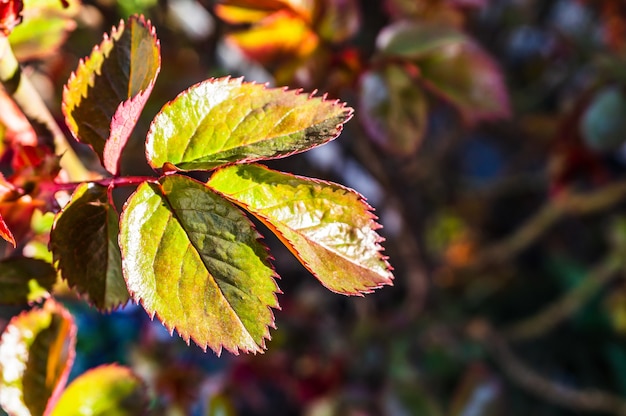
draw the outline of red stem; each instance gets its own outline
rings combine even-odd
[[[65,190],[72,191],[79,185],[83,183],[95,183],[104,186],[122,187],[127,186],[136,186],[144,182],[157,182],[159,178],[152,176],[127,176],[125,177],[111,177],[93,181],[73,182],[62,183],[50,182],[43,183],[39,186],[47,191],[55,192]]]

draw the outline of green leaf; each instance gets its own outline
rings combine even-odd
[[[105,36],[102,43],[94,48],[89,58],[81,62],[63,90],[63,107],[66,123],[76,139],[92,146],[109,172],[118,174],[121,151],[130,135],[151,92],[160,68],[160,46],[154,30],[150,23],[141,17],[132,16],[126,24],[122,21],[117,28],[113,28],[110,37]]]
[[[381,255],[380,238],[375,230],[380,227],[375,221],[371,209],[355,191],[333,183],[295,176],[271,170],[259,165],[236,165],[221,169],[215,172],[207,184],[257,217],[273,231],[307,269],[317,277],[324,286],[335,292],[351,295],[366,293],[382,286],[391,284],[393,277],[386,259]]]
[[[116,365],[104,365],[88,371],[74,380],[63,393],[50,416],[132,416],[145,414],[148,406],[148,400],[143,382],[128,368]]]
[[[323,97],[315,97],[284,89],[270,89],[263,85],[245,82],[241,79],[220,78],[207,80],[191,87],[165,106],[154,119],[147,137],[146,150],[149,163],[154,168],[161,168],[167,163],[181,170],[209,170],[222,165],[282,157],[304,151],[332,140],[340,134],[343,125],[351,116],[353,110],[336,101],[328,101]]]
[[[109,201],[106,187],[95,184],[81,184],[75,191],[70,202],[57,216],[50,237],[50,246],[55,260],[63,278],[80,293],[86,295],[97,308],[103,310],[111,310],[126,302],[129,296],[121,269],[121,254],[117,240],[119,231],[119,218],[114,206]]]
[[[13,318],[4,331],[0,340],[0,404],[7,413],[17,416],[26,415],[42,415],[52,407],[66,382],[74,357],[76,330],[72,317],[61,305],[49,299],[42,309],[33,309]]]
[[[260,237],[247,217],[236,207],[203,184],[183,176],[169,174],[156,183],[143,183],[129,199],[121,216],[120,229],[120,241],[124,274],[128,288],[136,301],[141,302],[151,317],[155,314],[172,332],[175,328],[185,340],[191,339],[203,348],[209,347],[219,354],[223,347],[236,354],[239,349],[248,352],[263,351],[265,338],[269,338],[268,326],[273,326],[273,314],[270,307],[277,308],[275,273],[269,262],[266,248],[258,241]]]
[[[379,34],[377,40],[377,47],[383,56],[402,57],[414,60],[448,45],[454,45],[465,40],[465,35],[451,27],[420,22],[419,24],[414,22],[400,21],[384,28]]]
[[[10,258],[0,261],[0,304],[15,304],[31,302],[45,297],[51,289],[56,280],[56,272],[50,264],[44,261],[23,257],[17,257],[15,258]]]
[[[9,37],[10,43],[18,60],[22,61],[42,58],[57,53],[67,36],[77,26],[74,20],[81,7],[80,1],[76,0],[63,1],[57,0],[29,0],[24,2],[23,19],[22,23],[14,28]]]
[[[422,59],[418,63],[423,78],[431,90],[453,104],[461,113],[467,122],[472,123],[482,120],[505,118],[510,115],[510,107],[507,90],[502,73],[497,64],[483,49],[468,39],[462,43],[445,45]]]
[[[365,72],[360,79],[360,94],[359,109],[362,115],[359,119],[372,139],[387,151],[401,155],[411,155],[417,150],[425,134],[427,125],[428,106],[427,97],[421,85],[407,74],[406,70],[396,65],[390,65],[384,68]]]

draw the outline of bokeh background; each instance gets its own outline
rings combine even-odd
[[[124,156],[123,173],[130,175],[150,174],[143,152],[143,139],[153,115],[182,90],[207,78],[229,75],[323,93],[345,101],[357,111],[337,140],[310,152],[269,163],[272,168],[339,182],[360,191],[377,210],[387,256],[395,271],[395,284],[363,297],[347,297],[328,292],[259,224],[275,259],[283,293],[266,354],[253,356],[214,355],[171,335],[135,304],[106,315],[71,297],[62,299],[78,321],[78,354],[70,378],[100,364],[118,362],[132,367],[148,383],[153,415],[449,415],[453,416],[626,414],[626,218],[624,214],[626,194],[626,4],[621,0],[319,0],[315,1],[85,0],[75,18],[75,27],[55,54],[25,57],[23,64],[59,119],[62,87],[79,60],[122,18],[141,12],[153,22],[161,42],[163,67],[151,97]],[[228,5],[260,11],[258,20],[242,20]],[[97,163],[88,148],[75,147],[87,163]],[[18,308],[2,308],[2,327]]]

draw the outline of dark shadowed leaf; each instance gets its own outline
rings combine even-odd
[[[146,414],[148,406],[148,399],[144,384],[129,368],[117,365],[105,365],[90,370],[75,379],[62,394],[50,416],[133,416]]]
[[[256,216],[271,229],[296,256],[302,264],[332,291],[351,295],[370,292],[374,289],[393,282],[389,264],[381,254],[380,237],[375,230],[380,227],[376,222],[370,208],[356,192],[336,184],[300,177],[271,170],[259,165],[236,165],[217,170],[210,180],[209,185]]]
[[[160,68],[160,46],[153,27],[141,17],[132,16],[126,23],[121,22],[119,26],[113,29],[110,37],[106,36],[101,44],[94,48],[89,58],[81,62],[64,89],[63,106],[66,122],[72,133],[77,139],[92,146],[101,159],[106,169],[114,174],[118,173],[120,155],[151,92]]]
[[[167,162],[182,170],[209,170],[221,165],[282,157],[320,145],[337,137],[342,129],[342,124],[350,118],[352,110],[341,103],[278,88],[272,89],[253,83],[244,83],[242,79],[221,78],[208,80],[193,86],[164,107],[154,119],[147,138],[146,151],[149,162],[153,168],[161,168]]]
[[[126,302],[129,296],[121,270],[121,255],[117,240],[119,231],[119,219],[114,207],[109,202],[106,187],[94,184],[81,184],[75,191],[69,204],[57,215],[50,237],[50,248],[63,278],[80,293],[84,295],[100,310],[111,310]]]
[[[370,136],[382,147],[390,152],[402,155],[409,155],[415,152],[421,143],[427,127],[427,97],[419,82],[411,78],[402,67],[391,65],[383,69],[369,71],[363,74],[360,81],[359,121],[363,124]]]
[[[56,272],[50,264],[44,261],[25,257],[19,257],[15,258],[10,258],[0,261],[0,304],[15,304],[31,302],[46,296],[56,281]]]
[[[262,351],[265,339],[269,337],[268,326],[273,326],[274,318],[270,307],[277,307],[275,273],[269,262],[266,247],[258,241],[260,236],[247,218],[239,209],[203,184],[183,176],[170,175],[161,179],[159,183],[143,183],[126,203],[122,216],[120,241],[124,274],[128,287],[135,300],[142,303],[147,312],[152,316],[156,314],[167,327],[178,332],[186,340],[191,339],[203,348],[209,347],[219,354],[223,348],[235,353],[239,350],[255,352]]]
[[[23,313],[13,318],[3,333],[0,342],[0,404],[10,415],[41,415],[52,407],[65,384],[73,361],[76,331],[72,316],[58,303],[48,299],[42,309],[37,308]]]

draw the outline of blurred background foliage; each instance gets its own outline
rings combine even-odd
[[[42,49],[26,43],[15,47],[18,57],[60,121],[61,88],[78,62],[120,18],[141,12],[153,21],[162,43],[163,68],[139,125],[124,154],[123,172],[128,175],[149,174],[142,148],[149,122],[163,104],[181,90],[208,77],[227,75],[319,92],[347,101],[357,112],[339,139],[313,151],[271,163],[273,168],[344,183],[365,195],[380,217],[387,255],[395,269],[395,284],[363,298],[349,298],[329,293],[278,242],[268,238],[284,293],[266,354],[258,356],[215,356],[172,336],[157,322],[150,322],[141,308],[131,305],[105,316],[78,299],[64,299],[78,323],[77,357],[70,378],[102,363],[118,362],[133,368],[149,385],[153,415],[543,415],[626,414],[626,219],[624,212],[626,197],[626,4],[621,0],[260,0],[84,0],[82,5],[72,3],[71,22],[59,17],[70,32]],[[3,307],[0,328],[20,309]],[[88,149],[76,147],[83,158],[97,163]],[[17,28],[11,42],[20,43]]]

